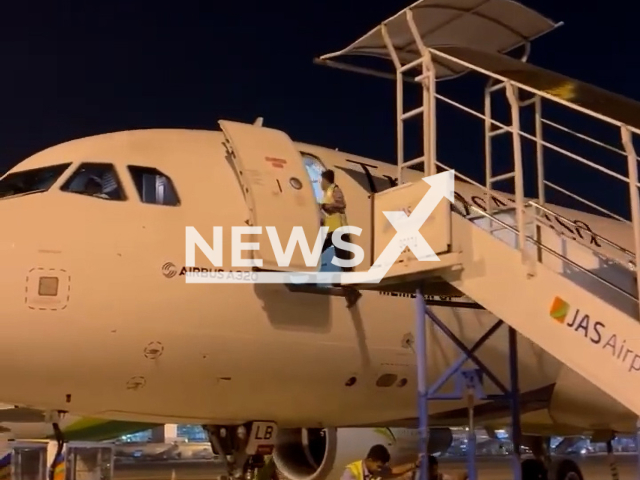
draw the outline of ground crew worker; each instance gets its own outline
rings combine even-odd
[[[333,232],[340,227],[347,226],[346,211],[346,202],[343,194],[341,190],[335,183],[335,175],[333,170],[324,170],[321,175],[321,187],[324,193],[324,196],[320,204],[323,215],[322,225],[329,228],[322,250],[322,254],[333,245],[336,258],[343,260],[351,260],[349,251],[337,247],[333,242]],[[347,308],[353,306],[361,296],[360,292],[352,288],[344,287],[347,300]],[[350,242],[350,236],[344,233],[341,238],[346,242]],[[354,267],[341,267],[343,271],[352,271]]]
[[[419,469],[419,462],[412,463],[393,467],[389,467],[390,456],[389,452],[385,446],[379,444],[371,447],[365,459],[348,464],[340,480],[372,480],[380,478],[388,478],[401,476]]]
[[[437,458],[433,455],[429,455],[428,460],[428,475],[427,473],[428,480],[452,480],[451,476],[445,474],[439,473],[439,466]],[[459,476],[460,480],[467,480],[468,476],[465,471],[460,477]]]

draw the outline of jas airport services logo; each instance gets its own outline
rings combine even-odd
[[[550,308],[550,316],[560,324],[564,324],[571,307],[568,303],[559,297],[556,296],[553,301]]]
[[[173,263],[169,262],[166,263],[162,265],[162,274],[167,278],[173,278],[177,273],[177,268]]]
[[[576,307],[572,308],[570,304],[556,295],[551,305],[549,313],[551,318],[560,324],[570,328],[586,341],[609,353],[612,359],[621,363],[628,372],[640,372],[640,352],[637,348],[637,338],[625,338],[621,333],[610,328],[602,321],[596,318],[592,318],[588,312]],[[571,310],[572,314],[567,322],[567,317]]]

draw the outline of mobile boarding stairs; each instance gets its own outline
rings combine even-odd
[[[389,19],[343,51],[321,57],[320,62],[362,72],[371,70],[336,63],[335,57],[358,54],[391,60],[396,70],[392,74],[372,72],[396,79],[397,103],[398,187],[370,195],[370,231],[362,234],[371,240],[371,264],[358,266],[358,274],[368,270],[397,234],[383,212],[414,211],[432,188],[424,180],[406,184],[407,168],[423,166],[426,176],[440,172],[439,201],[416,232],[402,238],[403,246],[414,246],[421,235],[437,255],[439,261],[418,261],[409,247],[392,262],[381,283],[348,282],[353,288],[468,297],[640,415],[640,325],[638,318],[637,252],[640,248],[640,209],[637,156],[632,141],[640,132],[640,103],[526,63],[530,40],[558,26],[537,13],[509,0],[447,0],[437,5],[422,0]],[[231,159],[235,163],[251,212],[251,225],[278,225],[285,210],[289,225],[303,225],[307,233],[317,232],[317,207],[309,188],[303,189],[306,173],[297,147],[284,132],[255,125],[221,121]],[[446,117],[436,117],[436,104],[451,107],[471,118],[479,118],[478,133],[454,130],[455,141],[466,143],[466,157],[476,164],[484,157],[485,178],[478,182],[456,165],[455,176],[485,194],[486,209],[452,203],[449,189],[454,173],[446,153],[436,152],[436,144],[447,138],[435,129],[446,129]],[[629,220],[574,192],[577,182],[561,185],[566,176],[554,166],[562,160],[582,175],[588,168],[600,194],[619,195],[631,207]],[[610,232],[595,233],[567,217],[547,201],[548,192],[561,193],[589,209],[605,214],[616,238],[625,237],[623,246],[609,239]],[[477,100],[471,107],[440,92],[439,80],[470,74],[483,77]],[[615,147],[547,118],[547,104],[551,113],[559,109],[578,117],[579,127],[591,121],[614,132]],[[416,159],[405,162],[405,122],[422,118],[422,134],[417,140],[424,153]],[[588,145],[578,154],[546,137],[549,129]],[[417,85],[423,104],[411,110],[405,109],[404,84]],[[500,94],[509,121],[498,121],[493,102]],[[523,44],[526,52],[519,61],[503,53]],[[498,137],[512,141],[506,153],[493,145]],[[512,181],[514,194],[499,193],[498,183]],[[499,157],[510,159],[509,171],[498,174]],[[557,225],[573,226],[574,238],[563,235]],[[528,141],[534,168],[526,170]],[[602,159],[607,155],[615,157],[611,169]],[[535,185],[536,194],[525,197],[525,189]],[[501,197],[502,207],[493,206],[490,198]],[[482,142],[473,150],[473,139],[482,137]],[[274,255],[261,247],[261,258]],[[525,128],[527,110],[533,127]],[[271,257],[272,270],[287,270],[277,266]],[[471,83],[459,89],[472,92]]]
[[[450,167],[456,160],[435,149],[444,117],[436,117],[436,106],[446,105],[480,121],[478,130],[484,129],[483,145],[467,157],[485,160],[485,178],[480,183],[456,170],[456,177],[485,191],[487,209],[468,206],[465,212],[443,198],[419,230],[440,261],[418,261],[409,248],[396,259],[380,284],[353,284],[355,288],[469,297],[640,416],[640,333],[637,272],[640,241],[640,209],[637,156],[632,142],[640,132],[640,103],[526,63],[530,40],[552,29],[557,25],[519,4],[500,0],[472,1],[450,0],[438,5],[422,0],[392,17],[342,51],[319,58],[319,63],[395,79],[399,186],[371,196],[374,260],[382,253],[396,233],[383,211],[413,211],[431,188],[424,180],[405,184],[407,168],[423,165],[425,174],[454,177]],[[579,234],[579,226],[545,201],[548,191],[560,192],[587,208],[611,218],[612,231],[570,238],[561,234],[557,221],[574,226]],[[598,196],[620,195],[629,207],[630,220],[570,191],[580,183],[574,179],[568,186],[559,184],[562,174],[554,165],[560,158],[573,169],[597,176]],[[440,80],[467,74],[483,77],[484,113],[462,103],[440,92]],[[405,162],[405,123],[411,119],[422,119],[422,156]],[[395,70],[391,75],[334,61],[345,55],[373,56],[391,61]],[[511,140],[508,155],[513,161],[508,172],[497,175],[497,149],[492,145],[501,134]],[[575,130],[591,121],[613,132],[614,147]],[[421,92],[422,105],[406,111],[405,84],[415,84]],[[543,104],[546,112],[563,111],[577,120],[571,129],[542,115]],[[510,120],[499,122],[491,105],[500,93]],[[560,144],[546,139],[550,129],[571,137],[571,142]],[[498,194],[495,189],[499,181],[512,181],[514,194]],[[519,45],[526,46],[523,58],[518,60],[503,53]],[[530,141],[534,168],[527,170],[525,142]],[[403,246],[416,246],[415,233],[402,238]],[[610,234],[628,239],[626,248],[607,238]],[[461,130],[456,132],[460,141],[472,143],[472,136]],[[576,142],[586,142],[581,154],[568,150]],[[503,207],[497,208],[489,199],[492,195],[501,197]],[[535,185],[536,195],[525,198],[525,189]],[[526,109],[530,109],[531,129],[525,128]],[[611,169],[603,159],[606,155],[614,155]],[[440,182],[440,197],[450,195]]]

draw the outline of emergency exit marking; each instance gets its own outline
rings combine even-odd
[[[270,163],[272,167],[277,168],[284,168],[284,167],[287,163],[288,162],[284,159],[272,157],[265,157],[265,160],[269,163]]]
[[[56,277],[40,277],[39,281],[38,294],[41,296],[56,296],[58,293],[59,279]]]

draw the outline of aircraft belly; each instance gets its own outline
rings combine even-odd
[[[245,420],[249,418],[269,418],[286,425],[354,425],[415,416],[415,357],[411,349],[406,347],[406,336],[415,334],[413,303],[410,299],[384,296],[374,292],[365,293],[354,315],[344,307],[344,299],[279,291],[255,295],[254,286],[216,285],[216,294],[207,295],[214,307],[191,309],[170,322],[167,316],[174,298],[158,298],[156,304],[148,307],[145,315],[159,321],[146,323],[143,329],[132,316],[126,321],[114,322],[114,330],[96,331],[86,324],[80,330],[80,317],[70,316],[69,322],[76,325],[76,334],[85,339],[82,345],[69,336],[58,338],[57,348],[83,353],[82,362],[75,361],[72,356],[56,357],[49,349],[46,353],[52,370],[43,371],[26,363],[21,375],[29,374],[39,380],[42,405],[90,414],[103,413],[112,418],[133,418],[150,421],[172,418]],[[553,384],[558,378],[560,364],[524,338],[519,340],[521,391],[525,392]],[[470,346],[496,319],[488,312],[435,307],[435,312],[450,329]],[[442,333],[431,331],[428,343],[429,377],[433,383],[457,358],[460,353]],[[479,358],[494,370],[503,383],[508,384],[506,329],[499,332],[478,351]],[[429,407],[433,415],[466,407],[465,401],[433,401]],[[409,380],[405,387],[376,387],[376,381],[385,373]],[[6,390],[7,400],[19,404],[34,392]],[[233,292],[242,300],[242,308],[222,306]],[[487,393],[499,393],[488,381],[485,385]],[[344,384],[352,376],[358,378],[355,385],[348,387]],[[600,404],[600,397],[594,397],[594,409]],[[71,394],[70,405],[64,400],[67,393]],[[449,381],[441,391],[446,392],[451,386]],[[580,418],[570,418],[568,423],[578,422]]]
[[[574,371],[567,367],[563,366],[559,374],[550,406],[550,414],[556,422],[580,426],[591,429],[601,429],[611,428],[619,431],[634,432],[637,416],[608,394]]]

